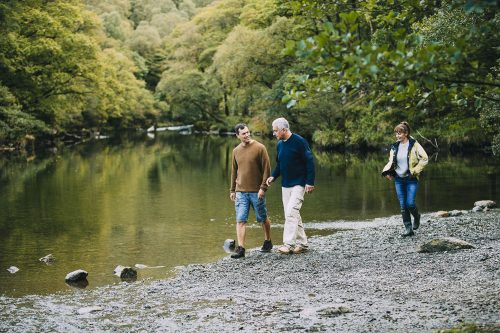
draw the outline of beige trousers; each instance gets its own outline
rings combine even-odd
[[[299,245],[307,248],[307,239],[300,214],[300,210],[303,203],[305,191],[305,187],[298,185],[290,188],[282,187],[282,198],[285,218],[285,222],[283,236],[283,244],[292,247]]]

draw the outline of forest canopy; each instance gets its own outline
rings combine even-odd
[[[293,129],[308,137],[318,146],[339,149],[380,147],[391,140],[393,126],[403,120],[410,122],[418,139],[427,145],[446,145],[457,148],[491,146],[493,153],[500,154],[499,112],[499,18],[497,2],[492,0],[365,0],[300,1],[278,0],[34,0],[22,1],[6,0],[0,6],[0,145],[20,145],[28,138],[53,137],[66,134],[84,135],[88,133],[147,128],[152,125],[173,124],[194,124],[198,130],[230,130],[235,123],[247,121],[253,131],[269,133],[271,119],[285,115],[290,121]]]

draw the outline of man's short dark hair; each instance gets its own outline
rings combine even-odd
[[[235,125],[234,129],[237,135],[239,135],[239,131],[245,128],[245,127],[249,127],[244,123],[240,123],[236,125]]]

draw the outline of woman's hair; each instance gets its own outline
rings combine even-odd
[[[276,118],[272,123],[273,128],[275,126],[280,130],[285,129],[289,129],[289,125],[288,121],[284,118]]]
[[[409,122],[404,121],[394,127],[394,132],[401,132],[405,133],[409,136],[411,131],[410,127],[408,123]]]

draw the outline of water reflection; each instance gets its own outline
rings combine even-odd
[[[85,289],[89,284],[88,280],[86,279],[82,279],[84,280],[74,281],[67,281],[66,284],[71,287],[79,289]]]
[[[132,139],[113,139],[72,147],[60,155],[40,156],[30,162],[23,158],[0,159],[0,294],[17,295],[32,293],[45,293],[69,289],[63,281],[66,274],[77,269],[89,271],[88,281],[92,287],[119,282],[112,273],[116,265],[133,266],[138,263],[165,267],[152,270],[142,269],[138,271],[138,280],[165,277],[172,274],[174,267],[191,263],[209,262],[226,255],[222,248],[225,239],[235,239],[234,208],[228,196],[231,151],[238,142],[235,138],[199,136],[178,136],[162,133],[152,139],[146,136]],[[316,190],[305,202],[302,212],[305,223],[319,221],[365,219],[398,214],[399,210],[392,184],[378,175],[385,162],[387,153],[372,154],[364,156],[315,152],[318,167]],[[421,212],[471,208],[474,201],[481,199],[498,199],[498,166],[488,158],[440,156],[426,170],[417,199]],[[272,237],[276,245],[281,241],[283,217],[279,185],[269,189],[267,200],[272,226]],[[248,248],[260,246],[262,241],[261,228],[252,222],[247,230]],[[53,265],[46,265],[37,259],[51,252],[57,259]],[[274,166],[276,141],[265,141]],[[20,271],[12,275],[5,269],[13,265],[19,267]],[[331,231],[309,231],[311,236]]]

